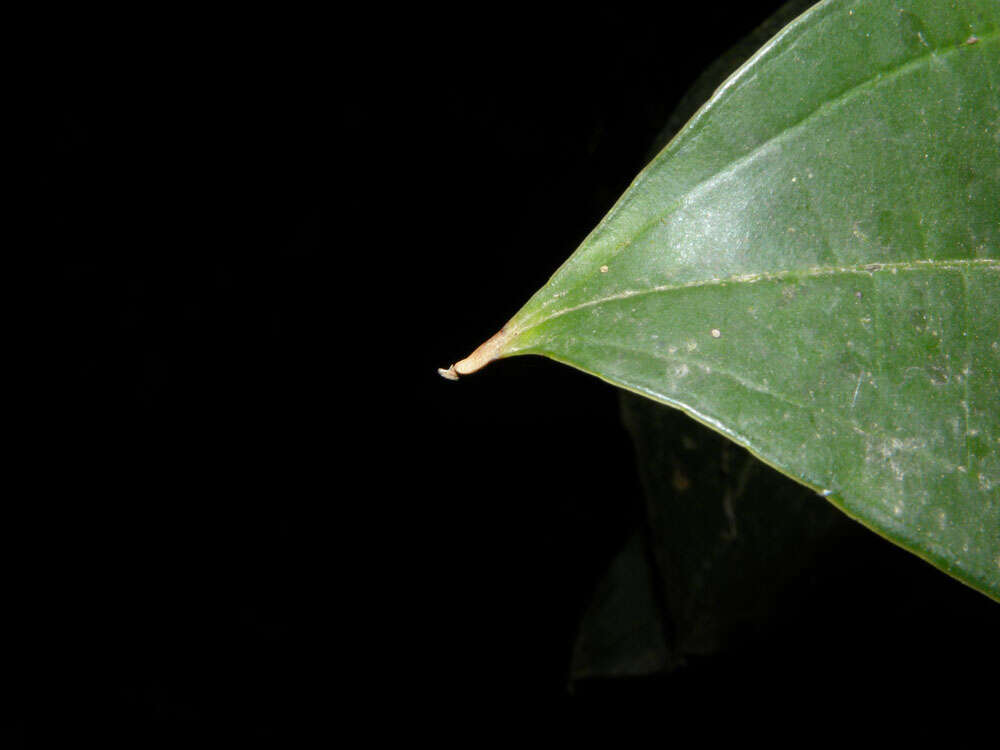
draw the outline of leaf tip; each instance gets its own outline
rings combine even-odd
[[[515,336],[516,332],[506,326],[481,345],[469,356],[453,364],[447,369],[439,368],[438,373],[443,377],[449,380],[458,380],[460,375],[467,375],[475,372],[496,359],[500,358],[507,343]]]

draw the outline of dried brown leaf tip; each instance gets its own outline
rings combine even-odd
[[[460,375],[466,375],[474,372],[500,357],[507,343],[519,332],[506,326],[477,348],[474,352],[464,359],[453,364],[448,368],[439,368],[438,373],[443,377],[450,380],[458,380]]]

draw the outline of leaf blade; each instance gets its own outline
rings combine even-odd
[[[1000,2],[973,0],[946,6],[926,0],[904,2],[826,0],[800,16],[735,73],[649,165],[573,255],[509,323],[484,360],[528,352],[547,356],[682,410],[748,448],[770,465],[820,492],[854,518],[993,598],[1000,599],[1000,260]]]

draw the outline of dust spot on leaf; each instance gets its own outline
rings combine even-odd
[[[892,437],[885,439],[870,439],[866,448],[866,463],[870,465],[880,465],[889,469],[896,481],[903,481],[913,453],[923,450],[927,444],[919,438],[909,438],[903,439]]]
[[[929,366],[927,371],[932,385],[946,385],[949,381],[949,375],[944,369],[936,366]]]

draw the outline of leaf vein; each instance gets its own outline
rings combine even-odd
[[[677,284],[659,285],[643,289],[625,290],[556,311],[530,324],[518,328],[518,334],[536,328],[558,317],[592,307],[636,297],[702,287],[755,283],[762,281],[781,281],[791,278],[813,278],[846,274],[871,275],[878,272],[889,271],[956,270],[964,273],[967,268],[981,267],[991,270],[1000,270],[1000,259],[986,258],[970,259],[932,259],[886,263],[876,263],[842,267],[819,267],[772,272],[752,273],[720,278],[705,279]]]
[[[864,90],[893,79],[929,61],[968,48],[965,41],[951,45],[929,49],[922,54],[912,58],[894,68],[883,70],[849,87],[831,99],[823,102],[794,123],[786,126],[754,147],[745,154],[727,163],[686,190],[682,195],[640,227],[625,243],[615,248],[611,254],[602,258],[601,262],[606,262],[620,255],[634,245],[635,241],[644,236],[654,227],[688,201],[692,195],[712,186],[733,173],[743,165],[751,162],[762,150],[801,128],[816,116],[839,106]],[[650,168],[667,154],[661,152],[640,176],[629,190],[629,195],[640,186]],[[979,37],[979,46],[1000,36],[1000,31]],[[620,208],[616,205],[598,227],[598,231],[610,221]],[[624,200],[620,206],[626,205]]]
[[[794,123],[786,126],[754,147],[745,154],[729,162],[685,191],[681,196],[639,228],[626,244],[613,253],[612,258],[628,249],[639,238],[689,200],[692,195],[711,187],[754,159],[764,149],[799,130],[816,116],[840,106],[865,90],[895,78],[934,59],[967,48],[965,41],[944,47],[933,48],[888,71],[881,71],[849,87],[833,98],[823,102]],[[980,43],[997,38],[1000,31],[980,38]]]

